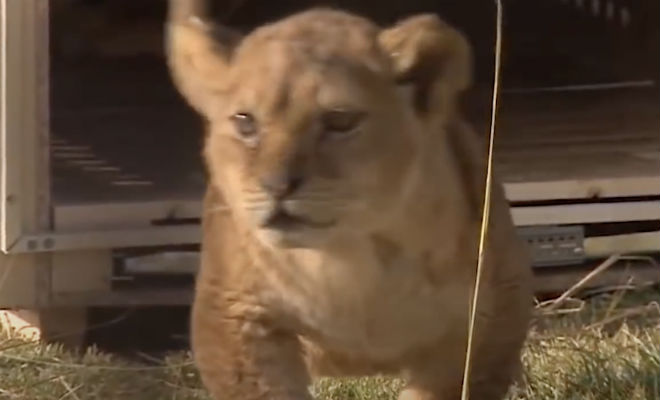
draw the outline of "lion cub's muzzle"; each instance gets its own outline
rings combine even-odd
[[[263,228],[281,230],[281,231],[294,230],[305,228],[315,228],[319,229],[324,228],[328,228],[335,224],[332,221],[322,222],[313,221],[307,218],[290,213],[286,209],[286,202],[280,203],[278,202],[271,212],[267,214],[260,225]]]
[[[293,173],[279,173],[277,174],[268,174],[260,179],[259,183],[263,192],[269,196],[271,200],[268,209],[260,215],[259,227],[263,229],[268,229],[286,232],[287,231],[297,231],[306,228],[314,228],[319,229],[331,227],[334,223],[331,221],[316,221],[309,216],[304,215],[301,211],[299,205],[301,200],[299,198],[301,189],[304,183],[304,176]]]
[[[315,247],[325,242],[331,229],[336,223],[336,219],[322,219],[317,215],[313,215],[308,212],[305,201],[293,198],[271,199],[257,209],[252,209],[251,214],[256,226],[256,232],[261,241],[269,246],[282,247]]]
[[[277,199],[283,199],[291,195],[300,189],[304,182],[304,178],[302,174],[293,172],[280,172],[276,173],[271,173],[261,177],[259,180],[260,185],[265,192]]]

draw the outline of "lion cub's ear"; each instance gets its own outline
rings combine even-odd
[[[215,25],[208,20],[207,0],[169,0],[169,13],[166,28],[166,50],[168,63],[171,75],[175,85],[190,105],[200,113],[207,116],[212,112],[213,105],[223,90],[223,77],[227,72],[233,51],[241,40],[241,35],[226,28]]]
[[[427,113],[431,111],[448,112],[455,106],[457,95],[472,84],[472,54],[470,46],[465,36],[433,14],[422,14],[407,18],[380,33],[379,40],[381,47],[391,56],[397,83],[412,85],[414,106],[421,113]]]

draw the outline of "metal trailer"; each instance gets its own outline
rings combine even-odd
[[[162,59],[145,56],[88,59],[59,57],[54,45],[61,30],[77,30],[77,25],[58,24],[49,14],[66,1],[74,7],[77,0],[0,0],[0,308],[10,309],[51,333],[85,325],[86,308],[96,306],[189,304],[200,236],[199,221],[204,175],[200,161],[201,125],[171,86]],[[505,79],[495,152],[498,172],[503,179],[515,222],[533,250],[538,289],[559,290],[584,270],[570,267],[618,253],[654,254],[660,251],[660,102],[658,90],[658,15],[656,2],[540,0],[536,2],[508,1],[507,25],[519,30],[504,37],[512,43],[505,51]],[[491,42],[477,55],[487,78],[475,90],[488,100]],[[571,50],[578,57],[551,65],[542,58],[555,45],[553,60]],[[236,24],[249,25],[261,9],[248,7]],[[485,11],[474,24],[492,32],[492,15]],[[638,268],[635,276],[652,279],[658,275],[657,266]],[[156,19],[152,33],[157,37],[163,19]],[[562,75],[579,68],[582,78]],[[559,25],[561,29],[543,36],[544,29]],[[486,131],[486,118],[480,118],[479,130]],[[606,64],[612,66],[606,73],[596,69]],[[381,9],[364,0],[364,8]],[[487,106],[473,113],[484,117]],[[162,12],[163,2],[150,3]],[[433,1],[420,1],[428,9]]]

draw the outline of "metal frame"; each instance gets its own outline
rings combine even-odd
[[[533,182],[509,182],[504,184],[506,195],[509,200],[515,202],[579,199],[587,199],[595,197],[604,198],[627,197],[660,196],[660,171],[657,171],[657,175],[653,176],[618,177],[593,179],[586,180],[582,179],[573,179]]]

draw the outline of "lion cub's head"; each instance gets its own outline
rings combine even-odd
[[[262,27],[243,37],[204,20],[203,4],[195,0],[170,0],[170,19],[168,29],[168,50],[170,67],[177,86],[186,99],[209,122],[205,156],[213,185],[220,189],[238,221],[269,245],[292,247],[317,246],[346,230],[368,231],[388,222],[389,217],[397,212],[419,166],[421,152],[432,132],[450,111],[457,93],[468,86],[470,74],[470,53],[465,38],[434,16],[424,15],[410,18],[384,31],[363,18],[339,11],[319,9],[304,12]]]

